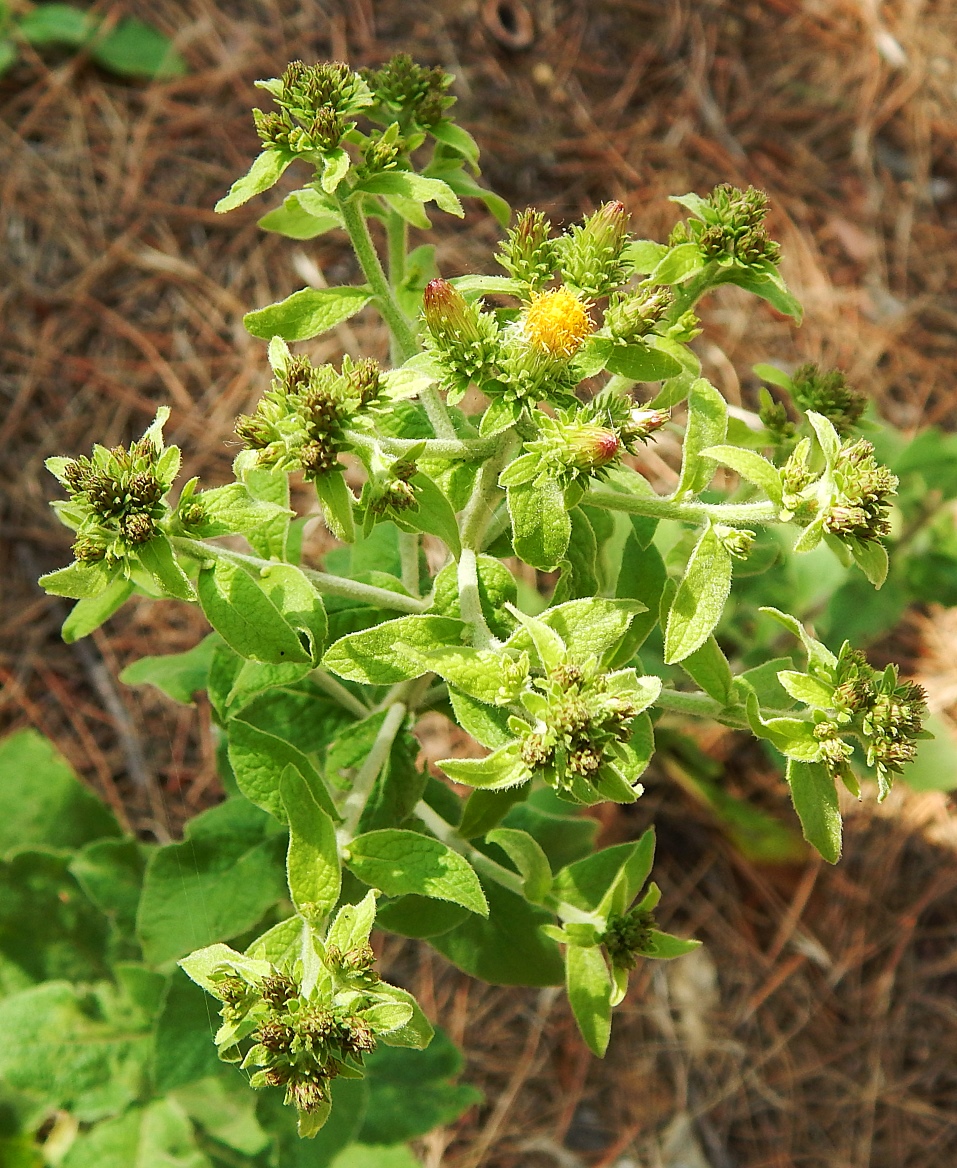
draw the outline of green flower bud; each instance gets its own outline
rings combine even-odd
[[[605,296],[622,284],[626,276],[622,258],[627,239],[626,233],[630,216],[622,203],[616,201],[605,204],[579,226],[573,228],[558,241],[561,271],[566,281],[586,296],[596,298]]]
[[[156,529],[152,519],[146,514],[139,513],[123,517],[120,521],[120,531],[125,540],[130,543],[136,545],[148,542],[156,534]]]
[[[824,511],[823,519],[825,530],[842,538],[851,538],[863,542],[878,540],[890,533],[889,501],[895,492],[898,481],[888,468],[878,463],[873,456],[873,445],[862,438],[854,443],[844,442],[834,469],[834,478],[837,490]]]
[[[759,417],[762,423],[772,436],[775,444],[782,444],[790,440],[795,435],[795,425],[790,421],[785,404],[774,401],[768,390],[762,386],[759,392]]]
[[[378,70],[363,69],[361,74],[387,117],[391,111],[408,114],[423,128],[431,128],[443,117],[446,109],[453,105],[456,99],[446,93],[454,78],[439,67],[424,67],[416,63],[408,54],[399,53]]]
[[[427,344],[440,360],[446,371],[446,385],[460,397],[471,381],[482,381],[494,374],[499,356],[498,325],[492,314],[483,313],[478,305],[471,304],[445,279],[433,279],[425,288],[423,299],[423,315],[429,334]]]
[[[792,378],[793,387],[792,396],[796,404],[804,411],[813,410],[828,418],[842,437],[846,437],[855,427],[866,409],[867,397],[846,384],[845,374],[838,370],[823,372],[814,364],[809,363],[801,366],[796,370]]]
[[[652,331],[674,302],[674,291],[667,287],[642,287],[623,296],[613,294],[609,301],[604,320],[605,325],[617,340],[629,343],[640,339]]]
[[[613,966],[630,970],[635,968],[641,956],[654,956],[656,949],[651,931],[657,926],[654,916],[650,911],[640,910],[637,906],[622,914],[615,914],[609,917],[606,929],[600,938],[600,943],[604,946]]]
[[[731,528],[720,525],[715,525],[714,530],[724,548],[733,559],[746,560],[752,550],[756,535],[750,530]]]
[[[108,551],[107,543],[101,538],[94,535],[84,535],[77,538],[72,547],[73,554],[76,560],[82,563],[93,563],[100,562],[106,558]]]
[[[495,259],[513,278],[527,284],[531,290],[539,290],[551,279],[558,262],[556,241],[550,238],[551,224],[543,213],[528,208],[520,214],[515,227],[509,230],[507,237]]]
[[[594,423],[587,423],[579,426],[566,428],[565,433],[570,465],[587,473],[596,471],[618,458],[621,451],[621,443],[618,436],[613,430]]]

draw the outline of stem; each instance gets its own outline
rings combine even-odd
[[[380,312],[391,332],[399,361],[404,362],[417,352],[418,348],[410,322],[401,309],[386,276],[358,201],[349,198],[340,200],[339,206],[345,226],[357,258],[368,283],[372,290]]]
[[[342,852],[354,836],[367,801],[383,766],[390,754],[394,740],[401,727],[406,715],[406,706],[401,702],[396,702],[389,709],[373,744],[342,806],[343,822],[337,830],[337,841]]]
[[[478,550],[482,545],[482,537],[495,512],[502,491],[498,484],[498,478],[512,451],[513,443],[511,432],[507,432],[499,441],[498,449],[483,465],[468,503],[462,515],[461,524],[461,539],[463,546]]]
[[[404,280],[406,272],[406,260],[408,244],[408,226],[405,220],[395,211],[390,211],[387,221],[388,260],[389,280],[393,288],[397,288],[400,283]]]
[[[501,504],[494,514],[486,529],[482,542],[482,551],[486,548],[509,528],[511,520],[507,507]]]
[[[739,705],[728,707],[703,693],[679,691],[663,688],[654,704],[662,709],[670,712],[708,718],[735,729],[749,729],[749,724],[744,709]],[[792,710],[761,709],[763,717],[800,717],[799,713]]]
[[[345,709],[359,718],[364,719],[370,715],[371,711],[367,705],[347,689],[326,670],[322,668],[315,668],[309,675],[310,679],[336,701]]]
[[[482,609],[479,587],[476,552],[470,547],[463,547],[458,561],[457,578],[461,618],[472,626],[473,634],[473,646],[478,649],[486,649],[491,645],[493,638]]]
[[[461,459],[465,461],[477,461],[486,459],[496,448],[497,442],[496,438],[476,439],[404,439],[387,436],[378,436],[374,438],[353,430],[346,430],[344,435],[347,440],[356,446],[371,448],[377,443],[391,454],[401,455],[410,450],[424,448],[421,453],[421,458],[450,459]]]
[[[523,895],[524,881],[519,875],[499,865],[459,836],[452,825],[445,820],[422,799],[415,807],[415,814],[441,842],[467,859],[477,872],[519,896]]]
[[[691,523],[700,523],[709,519],[718,522],[736,524],[770,524],[778,522],[778,510],[773,503],[713,504],[690,502],[680,502],[655,496],[626,494],[607,489],[591,487],[582,501],[594,506],[657,518],[674,519]]]
[[[420,592],[419,583],[419,537],[417,533],[400,532],[398,540],[401,568],[401,577],[403,585],[413,596],[418,597]]]
[[[423,600],[335,575],[307,568],[299,568],[320,593],[369,603],[379,607],[412,614],[424,612],[428,606]],[[258,570],[271,567],[280,562],[238,552],[202,541],[186,537],[174,536],[171,541],[175,548],[199,560],[216,559],[225,559],[247,564]]]

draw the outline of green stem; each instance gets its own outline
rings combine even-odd
[[[401,578],[404,586],[413,596],[418,597],[420,592],[419,583],[419,537],[417,533],[400,531],[398,539],[401,568]]]
[[[669,712],[707,718],[736,729],[749,729],[749,724],[744,708],[739,705],[729,707],[701,692],[687,692],[663,688],[654,704],[660,708]],[[762,717],[801,717],[800,713],[790,710],[761,709]]]
[[[387,278],[369,231],[358,200],[343,198],[339,204],[345,227],[362,270],[375,297],[377,306],[393,337],[399,362],[405,362],[419,350],[410,322],[400,307]]]
[[[401,455],[424,446],[420,457],[433,459],[460,459],[464,461],[480,461],[488,457],[496,448],[497,442],[496,438],[476,439],[402,439],[389,436],[378,436],[374,437],[351,430],[346,430],[344,436],[351,444],[369,449],[377,443],[391,454]]]
[[[510,431],[498,438],[498,449],[483,465],[468,503],[462,515],[460,527],[462,545],[477,550],[481,548],[484,533],[494,514],[500,498],[503,493],[498,484],[498,479],[513,450],[513,436]]]
[[[479,874],[491,880],[519,896],[523,896],[524,883],[521,877],[493,861],[457,834],[453,826],[446,821],[423,800],[416,805],[415,813],[436,838],[469,861]]]
[[[406,716],[406,706],[401,702],[396,702],[389,709],[377,735],[342,805],[343,822],[337,830],[337,838],[341,852],[354,836],[366,804],[381,770],[389,756],[395,739]]]
[[[671,519],[692,523],[701,523],[710,520],[721,523],[740,524],[771,524],[779,522],[777,508],[772,502],[733,504],[710,504],[698,502],[681,502],[650,495],[627,494],[607,489],[591,487],[586,494],[583,502],[598,507],[656,518]]]
[[[390,210],[386,224],[387,234],[389,280],[394,290],[398,287],[404,279],[406,274],[406,261],[408,246],[408,226],[405,220],[396,212]]]
[[[364,602],[383,608],[406,613],[417,614],[425,611],[429,605],[423,600],[342,577],[307,568],[299,568],[320,593]],[[247,564],[258,570],[275,566],[278,561],[263,558],[238,552],[202,541],[184,537],[171,537],[174,548],[200,560],[225,559]]]
[[[371,711],[367,705],[347,689],[324,668],[315,668],[309,675],[310,679],[343,707],[360,719],[364,719],[370,715]]]
[[[493,637],[482,610],[479,586],[476,552],[470,547],[463,547],[458,561],[457,576],[460,610],[462,619],[471,625],[473,646],[478,649],[486,649],[491,645]]]

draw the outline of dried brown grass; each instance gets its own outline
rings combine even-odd
[[[253,207],[219,219],[210,207],[256,149],[248,114],[254,77],[271,75],[290,57],[336,56],[370,64],[401,48],[456,72],[461,115],[484,147],[488,182],[517,205],[533,203],[566,220],[612,196],[625,200],[641,234],[661,234],[676,217],[665,196],[727,180],[769,189],[788,276],[808,310],[800,333],[732,289],[708,307],[700,350],[709,373],[732,400],[750,400],[753,360],[840,362],[900,425],[954,424],[957,310],[953,259],[957,228],[957,6],[950,0],[763,0],[537,0],[530,47],[511,53],[489,30],[508,22],[507,3],[283,0],[165,0],[127,6],[173,32],[192,69],[186,79],[146,88],[121,84],[74,58],[44,62],[29,55],[0,85],[3,367],[0,373],[4,607],[0,623],[0,716],[7,727],[35,723],[136,828],[162,838],[216,794],[214,758],[206,711],[185,710],[112,680],[129,659],[189,647],[203,631],[199,616],[173,603],[133,603],[82,651],[58,642],[62,606],[34,590],[35,573],[65,562],[68,539],[49,514],[43,457],[130,438],[163,401],[174,406],[170,436],[184,447],[187,473],[222,482],[229,470],[231,418],[254,401],[265,381],[262,345],[243,334],[240,314],[302,285],[302,254],[335,283],[355,277],[347,251],[331,236],[306,246],[260,234]],[[953,1163],[957,1149],[954,845],[946,801],[938,795],[897,797],[882,810],[851,809],[846,858],[839,869],[757,870],[728,849],[702,811],[660,780],[635,811],[608,819],[605,838],[624,838],[654,817],[660,828],[660,879],[676,927],[704,938],[718,978],[705,960],[643,971],[620,1016],[607,1062],[587,1057],[558,995],[503,991],[471,983],[425,950],[389,944],[386,955],[469,1052],[469,1075],[487,1090],[488,1106],[428,1142],[426,1163],[492,1168],[526,1165],[709,1165],[713,1168],[936,1168]],[[476,213],[465,225],[440,223],[439,260],[448,274],[486,263],[495,225]],[[317,354],[384,347],[377,323],[363,317],[313,347]],[[773,782],[750,763],[739,781],[767,803],[782,800]]]

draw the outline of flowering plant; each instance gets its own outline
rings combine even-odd
[[[63,630],[68,640],[88,634],[135,593],[198,603],[214,631],[189,654],[135,663],[125,680],[156,685],[183,701],[205,688],[217,723],[230,797],[220,815],[264,813],[249,912],[178,929],[162,848],[148,866],[136,924],[147,962],[173,961],[221,1004],[220,1057],[242,1063],[254,1087],[282,1089],[305,1137],[320,1132],[342,1082],[362,1077],[365,1058],[379,1045],[426,1047],[432,1028],[409,993],[378,978],[368,940],[373,927],[424,939],[468,973],[498,984],[564,985],[583,1038],[598,1056],[606,1051],[613,1013],[639,960],[676,958],[697,944],[658,929],[653,835],[596,851],[586,806],[637,801],[661,719],[696,716],[753,734],[780,755],[804,836],[831,863],[840,853],[839,783],[859,795],[861,775],[877,777],[880,798],[915,752],[925,708],[920,690],[846,645],[835,655],[788,613],[761,609],[805,655],[803,666],[734,673],[716,635],[737,572],[761,572],[750,560],[765,529],[792,531],[796,554],[823,546],[879,589],[889,569],[885,545],[896,478],[853,431],[862,409],[840,376],[806,368],[786,379],[794,410],[765,393],[760,415],[743,422],[699,371],[696,303],[720,284],[737,284],[799,323],[802,310],[783,282],[763,192],[726,187],[674,200],[690,214],[663,244],[631,237],[626,207],[613,201],[561,233],[537,210],[517,216],[495,257],[504,274],[440,278],[430,246],[408,247],[408,228],[428,228],[427,206],[461,217],[461,199],[480,199],[505,227],[510,210],[478,183],[478,147],[449,116],[451,77],[398,56],[376,72],[294,62],[280,77],[258,83],[277,107],[254,115],[263,150],[217,207],[225,212],[270,189],[290,166],[306,163],[305,183],[262,219],[262,227],[302,240],[344,229],[363,273],[363,284],[303,290],[245,316],[246,328],[267,342],[272,381],[253,413],[239,418],[235,482],[202,491],[194,479],[174,493],[180,453],[162,440],[166,409],[134,445],[48,462],[67,494],[56,513],[76,534],[73,564],[42,578],[47,591],[78,600]],[[369,304],[380,313],[391,334],[391,369],[370,359],[318,365],[289,347],[337,326]],[[440,712],[475,741],[470,756],[439,761],[440,779],[419,765],[414,726],[427,710]],[[323,520],[340,544],[319,567],[301,560],[302,521],[290,510],[290,475],[313,484]],[[657,494],[628,459],[666,429],[683,438],[677,488]],[[656,538],[661,520],[693,533],[686,556],[665,566]],[[549,576],[549,601],[521,592],[510,565],[518,560]],[[210,860],[210,887],[226,899],[244,877],[234,865]],[[275,838],[285,842],[285,888],[276,889]],[[721,498],[708,491],[720,466],[736,485]],[[286,913],[259,936],[249,931],[279,904]],[[211,849],[236,847],[225,830]]]

